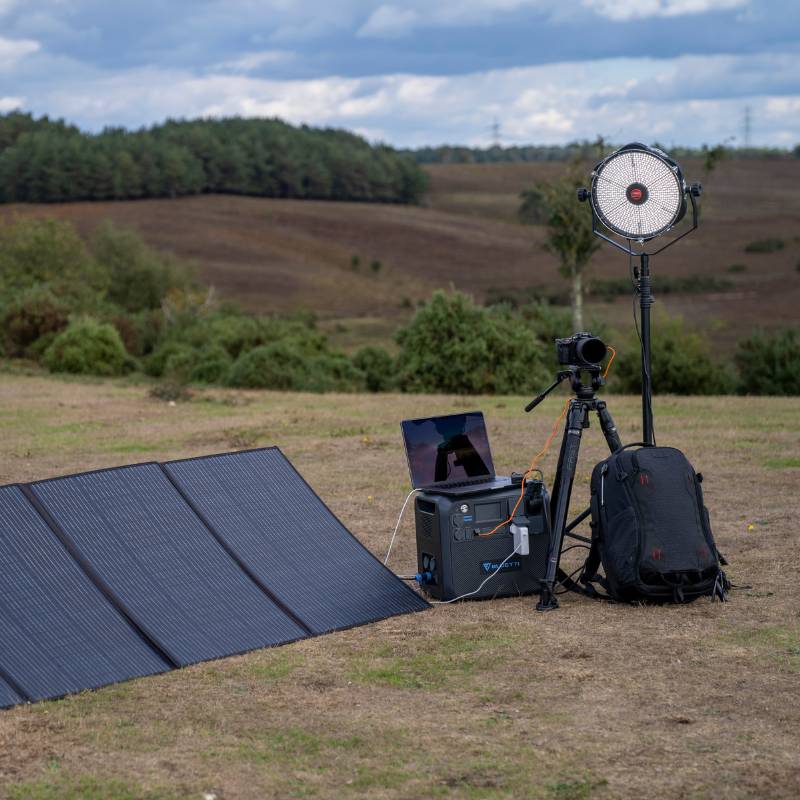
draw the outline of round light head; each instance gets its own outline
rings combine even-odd
[[[670,230],[686,213],[686,185],[678,165],[660,150],[634,142],[614,152],[597,165],[592,173],[591,202],[597,218],[613,232],[628,239],[643,241],[651,239]]]

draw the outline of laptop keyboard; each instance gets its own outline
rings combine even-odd
[[[481,484],[491,482],[495,479],[485,478],[477,479],[457,482],[452,482],[437,484],[435,488],[456,488]]]

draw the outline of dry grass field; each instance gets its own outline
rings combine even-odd
[[[796,798],[800,793],[800,590],[797,578],[800,415],[795,398],[655,398],[658,441],[681,447],[706,476],[705,491],[718,543],[730,562],[729,575],[739,587],[726,605],[700,601],[685,607],[632,607],[601,604],[567,594],[559,611],[539,616],[530,597],[446,606],[331,635],[0,713],[0,797],[4,800],[153,800],[164,798],[519,798],[570,800],[617,798]],[[479,407],[485,409],[500,472],[523,468],[548,433],[562,401],[553,397],[529,417],[520,410],[526,398],[302,395],[208,390],[177,406],[151,399],[145,386],[116,382],[69,381],[0,373],[1,482],[22,481],[105,466],[278,444],[351,530],[375,552],[381,555],[408,487],[397,422],[403,417]],[[590,468],[605,452],[596,424],[588,433],[576,486],[576,509],[587,494]],[[637,398],[611,396],[610,405],[625,440],[639,439]],[[408,519],[390,565],[403,573],[413,568],[413,526]],[[550,481],[556,453],[543,464]],[[414,209],[378,209],[380,213],[417,213]]]
[[[542,250],[543,228],[519,225],[516,216],[520,192],[540,179],[553,178],[565,165],[533,162],[529,164],[437,165],[429,167],[430,191],[424,207],[281,200],[225,196],[202,196],[171,200],[0,207],[0,220],[18,214],[52,215],[73,221],[87,236],[104,219],[137,228],[151,245],[195,262],[200,278],[216,286],[222,296],[240,301],[248,310],[285,312],[304,308],[318,313],[337,344],[349,347],[370,341],[388,342],[394,330],[433,289],[455,286],[483,299],[490,288],[523,289],[530,286],[565,287],[553,256]],[[683,313],[690,324],[716,333],[724,345],[756,327],[796,323],[800,301],[800,193],[800,161],[724,160],[707,182],[702,230],[652,262],[656,298],[670,311]],[[734,282],[731,292],[658,296],[659,276],[687,276],[703,272]],[[628,275],[625,257],[605,246],[593,257],[593,274],[604,279]],[[620,297],[615,303],[591,302],[588,313],[610,322],[630,321],[630,300]],[[765,237],[783,238],[786,248],[773,254],[744,253],[748,242]],[[704,179],[700,163],[684,164],[689,180]],[[727,272],[733,264],[744,265],[744,271]],[[382,265],[376,274],[370,266],[375,259]],[[356,270],[352,264],[353,255],[361,260]]]

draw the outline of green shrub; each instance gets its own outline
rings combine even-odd
[[[112,313],[110,320],[119,333],[128,353],[138,358],[149,355],[156,347],[162,332],[164,321],[164,316],[161,310],[144,310],[139,312],[129,313]]]
[[[189,378],[192,382],[210,384],[220,384],[225,383],[234,362],[225,348],[218,344],[212,343],[198,350],[189,374]]]
[[[108,273],[110,282],[107,292],[109,301],[129,312],[159,308],[164,297],[171,289],[186,289],[189,283],[185,269],[180,267],[173,259],[148,248],[137,232],[129,229],[119,228],[108,222],[98,229],[92,241],[92,249],[95,259]]]
[[[102,323],[88,317],[73,319],[67,328],[57,335],[45,352],[42,360],[46,367],[53,372],[60,372],[108,376],[122,374],[132,368],[132,361],[126,352],[117,330],[110,323]]]
[[[51,219],[20,218],[9,224],[0,224],[0,297],[8,297],[32,287],[46,285],[60,298],[80,310],[89,310],[102,296],[108,286],[109,274],[90,257],[75,229],[70,223]]]
[[[651,356],[651,376],[654,393],[662,394],[704,395],[729,393],[733,387],[734,381],[730,369],[711,360],[707,341],[701,334],[685,331],[682,316],[669,317],[664,312],[654,315],[652,327]],[[640,343],[634,332],[621,347],[609,375],[609,384],[614,391],[636,393],[641,392],[641,374]]]
[[[748,269],[747,265],[739,263],[735,263],[730,265],[727,269],[728,272],[733,274],[738,273],[745,273]]]
[[[770,253],[779,251],[784,249],[785,243],[782,239],[775,237],[769,237],[763,239],[755,240],[747,244],[744,249],[747,253]]]
[[[12,357],[40,355],[57,333],[68,325],[70,309],[68,303],[58,297],[48,286],[40,284],[20,291],[6,307],[2,316],[2,324],[5,335],[5,353]],[[33,346],[42,340],[38,347]]]
[[[739,391],[746,394],[767,395],[800,395],[800,333],[795,329],[788,329],[775,333],[769,334],[762,331],[755,332],[749,337],[740,341],[734,357],[740,376]]]
[[[397,333],[397,339],[400,349],[397,365],[400,386],[406,391],[474,394],[481,393],[517,393],[530,391],[545,384],[550,374],[547,356],[537,341],[531,327],[506,308],[488,309],[476,306],[468,297],[457,292],[448,295],[440,291],[434,293],[429,303],[419,310],[408,325]]]
[[[389,391],[396,383],[394,359],[385,349],[373,346],[364,346],[353,357],[353,365],[363,373],[366,387],[370,392],[380,392]]]
[[[233,386],[247,388],[281,389],[285,390],[296,389],[304,385],[310,379],[309,364],[302,354],[285,342],[273,342],[272,344],[259,346],[240,356],[234,364],[228,382]]]
[[[294,342],[287,340],[260,346],[240,356],[232,366],[227,383],[235,387],[324,392],[333,390],[350,391],[360,388],[363,384],[362,375],[344,354],[325,351],[310,355],[297,346]]]
[[[178,340],[166,340],[159,344],[151,354],[144,361],[144,371],[149,375],[155,377],[160,377],[165,374],[168,361],[174,356],[180,356],[187,353],[190,358],[194,351],[193,347]]]

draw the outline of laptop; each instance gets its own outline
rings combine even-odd
[[[401,426],[413,488],[452,494],[466,494],[489,489],[498,489],[511,485],[511,478],[499,477],[495,474],[484,418],[481,411],[401,421]]]

